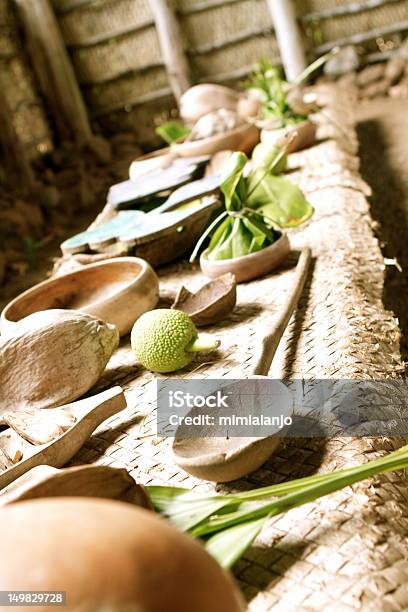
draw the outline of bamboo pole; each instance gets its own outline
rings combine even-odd
[[[0,147],[3,153],[2,158],[7,174],[7,178],[13,185],[18,187],[24,192],[29,191],[34,187],[35,179],[33,170],[24,145],[22,144],[13,124],[13,115],[5,95],[3,84],[0,83]]]
[[[178,101],[183,93],[191,86],[190,71],[187,59],[184,50],[182,40],[182,34],[172,5],[170,0],[150,0],[150,7],[152,11],[155,23],[163,60],[167,71],[171,88],[177,101]]]
[[[297,22],[295,8],[292,0],[266,0],[268,8],[272,18],[286,76],[289,81],[293,81],[306,67],[306,59],[302,41],[301,33]]]
[[[72,138],[80,145],[90,141],[92,133],[86,108],[81,92],[54,13],[49,0],[15,0],[25,30],[32,63],[47,104],[54,120],[57,131],[61,139]]]

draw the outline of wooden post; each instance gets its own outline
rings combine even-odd
[[[282,61],[288,81],[294,80],[306,67],[306,59],[302,41],[301,33],[297,21],[295,8],[292,0],[266,0],[274,25],[279,48],[281,53]]]
[[[150,0],[149,4],[153,14],[163,59],[168,75],[171,88],[176,99],[178,101],[183,93],[191,86],[190,73],[188,62],[184,50],[182,42],[182,34],[172,5],[170,0]]]
[[[30,191],[34,186],[35,179],[33,170],[26,150],[20,140],[13,123],[13,115],[5,95],[3,84],[0,82],[0,147],[3,153],[2,158],[7,174],[7,180],[23,192]]]
[[[31,61],[50,111],[61,139],[72,138],[80,145],[84,144],[92,137],[92,133],[87,112],[71,61],[67,52],[58,23],[49,0],[15,0],[25,30]]]

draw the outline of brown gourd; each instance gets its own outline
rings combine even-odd
[[[243,599],[233,580],[204,549],[201,544],[179,531],[153,512],[121,502],[67,497],[63,499],[42,499],[20,502],[1,508],[0,539],[3,548],[0,560],[0,587],[5,590],[66,591],[67,605],[63,610],[87,612],[106,611],[115,612],[242,612],[246,609]],[[49,608],[40,606],[37,612],[46,612]]]
[[[119,333],[115,326],[101,321],[92,316],[73,311],[55,309],[38,312],[28,316],[17,323],[13,331],[13,335],[0,342],[0,379],[1,383],[0,404],[0,415],[7,411],[24,410],[56,407],[72,401],[83,395],[97,382],[109,359],[119,342]]]

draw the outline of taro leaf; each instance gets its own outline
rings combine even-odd
[[[287,165],[287,154],[277,145],[264,142],[260,142],[255,148],[252,153],[252,170],[248,178],[249,180],[248,190],[250,191],[253,186],[255,175],[260,176],[260,172],[264,173],[268,171],[273,174],[279,174],[285,170]]]
[[[208,259],[213,260],[221,260],[234,258],[246,255],[251,252],[252,234],[247,229],[240,218],[235,217],[235,218],[230,217],[231,223],[228,230],[220,237],[218,242],[214,246],[208,254]]]
[[[246,217],[242,220],[246,228],[251,232],[252,236],[252,240],[250,248],[249,253],[252,253],[258,251],[267,246],[271,244],[276,240],[272,229],[268,228],[263,221],[259,221],[253,217],[250,219]]]
[[[245,199],[245,182],[243,176],[243,171],[248,159],[244,153],[240,152],[234,152],[230,157],[222,177],[222,180],[220,188],[224,195],[225,203],[225,208],[228,210],[240,210],[242,200]]]
[[[206,541],[205,548],[219,563],[223,568],[231,568],[237,560],[242,556],[255,539],[260,532],[268,517],[262,518],[228,528],[224,531],[218,533],[211,537]]]
[[[233,228],[231,235],[231,239],[232,257],[235,258],[240,257],[246,255],[250,252],[251,243],[252,239],[252,235],[247,229],[240,218],[235,218]]]
[[[166,142],[170,144],[190,134],[191,130],[180,122],[175,121],[171,121],[163,124],[156,128],[155,132]]]
[[[174,525],[183,531],[187,531],[195,527],[205,519],[214,514],[219,512],[223,507],[230,506],[232,500],[215,496],[200,496],[186,489],[171,487],[151,486],[147,488],[149,496],[156,510],[167,517]]]
[[[279,226],[285,228],[295,227],[307,221],[312,215],[314,210],[310,203],[306,200],[301,190],[294,184],[285,178],[272,175],[267,175],[260,183],[250,194],[247,203],[248,205],[264,215],[265,221],[275,223]]]
[[[208,253],[212,252],[217,246],[222,244],[227,238],[232,231],[233,223],[233,217],[228,216],[219,226],[215,231],[212,236],[210,243],[208,247]]]

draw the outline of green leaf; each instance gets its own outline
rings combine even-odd
[[[231,236],[232,257],[235,258],[243,256],[249,253],[252,237],[252,236],[245,227],[240,218],[234,218],[234,224]]]
[[[230,505],[231,501],[225,498],[214,496],[200,496],[186,489],[167,487],[159,487],[148,487],[148,492],[155,509],[165,516],[176,526],[183,531],[187,531],[198,525],[206,518],[216,513],[224,507]]]
[[[197,242],[195,247],[189,259],[190,263],[194,262],[201,247],[206,239],[216,227],[220,222],[223,218],[227,216],[227,211],[223,211],[220,215],[218,215],[214,221],[207,227]],[[222,223],[221,226],[222,228]]]
[[[260,142],[254,149],[251,156],[252,164],[252,169],[249,178],[248,190],[251,191],[254,175],[258,175],[261,172],[269,172],[273,174],[279,174],[285,170],[287,165],[287,156],[284,150],[276,144],[272,144],[265,142]]]
[[[273,244],[275,241],[275,235],[273,231],[263,222],[261,216],[257,219],[255,215],[252,215],[251,218],[247,217],[242,220],[246,227],[252,234],[252,238],[264,238],[269,244]]]
[[[194,537],[205,538],[207,550],[225,567],[231,567],[252,543],[269,517],[274,516],[375,475],[408,468],[408,444],[398,450],[378,459],[346,469],[315,475],[289,482],[235,494],[219,496],[202,496],[186,489],[167,487],[146,487],[155,507],[183,529],[188,531]],[[271,496],[279,497],[269,502]]]
[[[212,252],[216,248],[224,242],[232,231],[233,223],[233,218],[229,216],[224,220],[214,232],[211,238],[210,243],[208,247],[208,253]]]
[[[231,218],[230,225],[228,229],[211,251],[207,255],[210,260],[219,260],[235,258],[248,254],[250,247],[252,237],[241,222],[241,219],[229,217]]]
[[[250,194],[248,201],[248,205],[256,209],[258,212],[263,214],[266,221],[273,222],[283,228],[295,227],[307,221],[312,215],[314,210],[310,203],[306,200],[301,190],[293,183],[285,178],[271,175],[267,175],[260,183]]]
[[[171,121],[163,124],[156,128],[155,132],[167,143],[170,144],[190,134],[191,130],[180,122],[175,121]]]
[[[268,517],[235,526],[228,529],[213,536],[206,541],[205,548],[219,563],[223,568],[231,568],[241,557],[259,534]]]
[[[230,157],[222,178],[222,182],[220,188],[225,200],[225,206],[227,210],[238,210],[241,206],[241,200],[245,195],[245,183],[243,179],[243,171],[248,159],[244,153],[240,152],[234,152]]]

